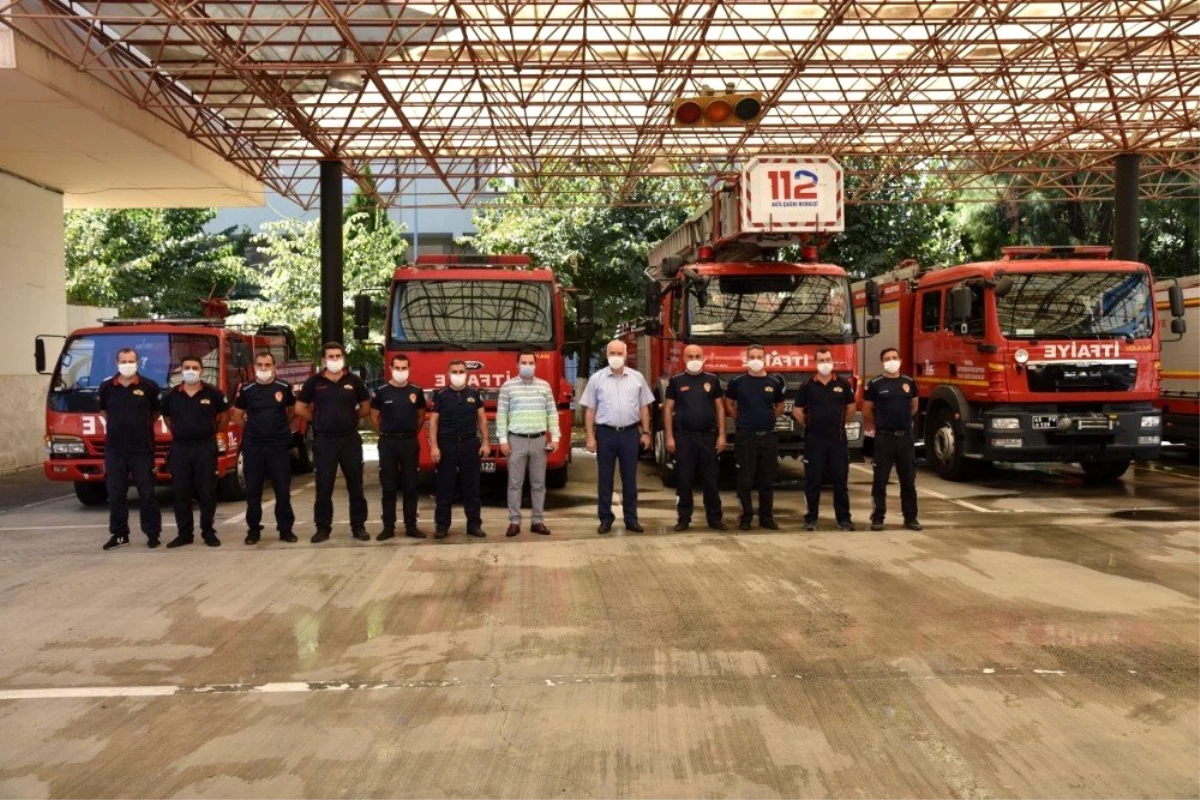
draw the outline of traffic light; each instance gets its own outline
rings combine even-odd
[[[722,94],[713,93],[698,97],[675,99],[673,106],[673,124],[683,127],[701,127],[746,126],[756,122],[761,118],[763,111],[762,92],[745,92],[739,93],[727,92]]]

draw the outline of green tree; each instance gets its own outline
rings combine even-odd
[[[116,307],[122,316],[199,316],[202,302],[211,292],[235,300],[253,295],[256,275],[246,268],[243,255],[247,233],[232,228],[213,233],[204,228],[216,215],[215,209],[105,209],[70,211],[65,214],[65,247],[68,301],[75,303]]]

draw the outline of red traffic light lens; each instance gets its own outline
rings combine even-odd
[[[751,97],[746,97],[737,102],[734,112],[736,116],[740,121],[747,122],[752,120],[759,116],[762,110],[762,106],[758,99]]]
[[[708,104],[704,111],[704,115],[710,122],[717,123],[721,123],[728,119],[733,112],[731,105],[727,102],[723,100],[714,100]]]
[[[697,123],[701,118],[702,114],[702,110],[699,104],[693,101],[687,101],[680,104],[675,111],[675,118],[678,123],[688,125]]]

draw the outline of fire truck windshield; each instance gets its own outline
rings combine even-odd
[[[200,357],[203,366],[201,377],[205,382],[219,386],[219,339],[215,336],[184,334],[139,333],[116,329],[111,333],[77,336],[68,340],[55,371],[48,401],[52,410],[70,412],[98,412],[97,390],[104,380],[116,374],[117,353],[122,349],[133,348],[139,355],[139,373],[167,388],[177,385],[181,381],[180,362],[184,356]]]
[[[1035,339],[1109,338],[1144,338],[1152,335],[1154,320],[1151,291],[1148,276],[1141,272],[1044,272],[1040,273],[1009,273],[1013,283],[1008,292],[996,299],[997,316],[1002,333],[1006,338]]]
[[[688,331],[691,338],[702,341],[743,342],[819,342],[834,343],[854,340],[849,290],[844,278],[831,276],[775,275],[715,276],[704,289],[696,284],[688,289]]]
[[[532,346],[542,349],[553,348],[554,332],[551,289],[549,282],[535,281],[472,280],[418,280],[396,282],[392,299],[390,341],[393,348],[423,349],[453,345],[463,349]]]

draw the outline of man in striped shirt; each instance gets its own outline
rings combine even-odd
[[[500,390],[497,404],[496,425],[497,439],[502,453],[508,460],[508,476],[507,499],[510,522],[505,535],[511,537],[518,535],[521,529],[521,502],[527,469],[531,490],[531,529],[535,534],[549,535],[550,531],[544,523],[544,506],[546,490],[547,451],[557,448],[560,438],[556,405],[552,389],[548,382],[536,377],[536,353],[531,349],[523,349],[518,356],[518,376],[507,381]]]

